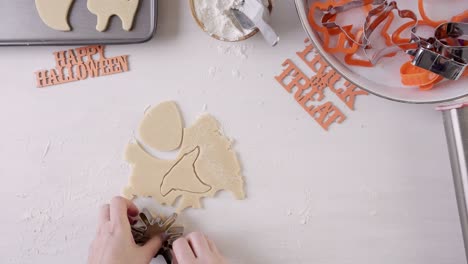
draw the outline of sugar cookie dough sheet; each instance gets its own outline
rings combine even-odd
[[[127,198],[140,197],[152,197],[160,204],[177,207],[178,213],[187,207],[201,208],[200,199],[204,197],[212,197],[220,190],[230,191],[238,199],[245,199],[244,186],[244,180],[241,174],[241,167],[236,154],[232,147],[231,141],[222,134],[219,123],[213,116],[206,114],[198,118],[195,124],[183,129],[183,135],[176,133],[174,129],[178,127],[180,117],[175,103],[167,102],[147,111],[140,127],[139,134],[144,136],[140,142],[128,144],[125,154],[125,159],[133,166],[129,184],[124,190],[124,194]],[[159,142],[150,139],[161,139],[159,135],[165,135],[166,142],[174,142],[170,149],[176,146],[180,137],[182,141],[176,160],[163,160],[153,156],[145,150],[149,143]],[[146,133],[150,131],[157,131],[157,122],[168,124],[174,123],[175,126],[167,126],[169,133]],[[178,204],[174,204],[178,197],[182,198]],[[162,145],[151,145],[157,149]]]

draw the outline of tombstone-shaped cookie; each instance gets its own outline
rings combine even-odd
[[[69,10],[74,0],[35,0],[36,7],[40,17],[45,24],[51,28],[56,30],[65,31],[70,31],[70,27],[68,22],[68,18]]]

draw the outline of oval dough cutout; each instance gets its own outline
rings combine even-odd
[[[118,16],[122,22],[122,26],[124,30],[128,31],[132,30],[134,18],[138,8],[139,0],[88,0],[87,5],[89,11],[97,16],[97,23],[96,30],[101,32],[107,29],[110,18],[114,15]]]
[[[173,151],[180,147],[183,136],[183,124],[180,112],[175,102],[164,102],[154,107],[147,110],[138,131],[140,138],[145,144],[154,149],[160,151]]]
[[[74,0],[35,0],[37,10],[42,21],[48,26],[53,29],[61,31],[70,31],[71,28],[68,22],[68,16],[70,8]]]

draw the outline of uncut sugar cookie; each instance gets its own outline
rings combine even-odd
[[[150,147],[156,150],[163,151],[173,151],[180,147],[183,137],[183,121],[178,107],[175,102],[170,101],[168,102],[164,102],[148,110],[145,114],[143,121],[142,121],[138,130],[139,135],[142,141]]]
[[[139,0],[88,0],[87,5],[89,11],[97,16],[97,24],[96,29],[101,32],[107,29],[110,18],[114,15],[118,16],[121,20],[123,29],[127,31],[131,30],[136,12],[138,8]]]
[[[74,0],[35,0],[36,7],[40,17],[45,24],[51,28],[56,30],[63,31],[70,31],[71,29],[68,22],[68,18],[69,10]]]

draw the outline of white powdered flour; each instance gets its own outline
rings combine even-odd
[[[230,11],[231,7],[239,4],[240,0],[194,0],[195,13],[204,26],[206,31],[211,35],[215,35],[224,40],[230,41],[234,41],[252,32],[254,30],[243,30],[236,22]]]

